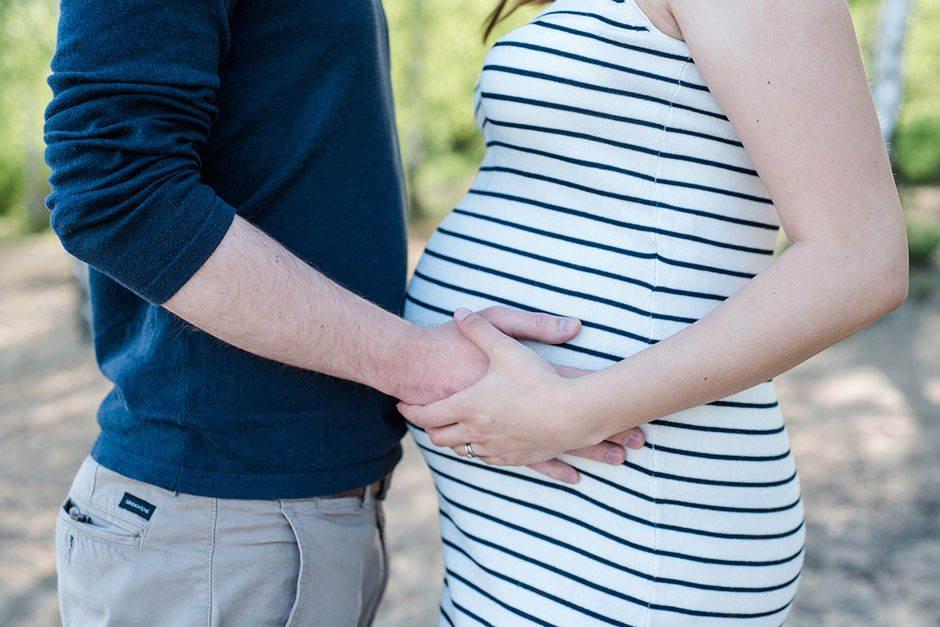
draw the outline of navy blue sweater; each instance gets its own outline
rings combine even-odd
[[[259,358],[209,336],[160,307],[200,268],[222,239],[236,213],[252,221],[300,257],[342,285],[393,312],[400,313],[405,285],[405,239],[403,190],[391,95],[385,17],[379,0],[158,0],[63,0],[51,85],[54,96],[46,112],[46,159],[52,169],[51,223],[67,250],[90,265],[96,355],[102,370],[115,385],[97,413],[101,431],[91,455],[101,464],[130,477],[182,493],[231,498],[295,498],[329,494],[368,484],[389,472],[399,458],[403,426],[390,399],[363,386]]]

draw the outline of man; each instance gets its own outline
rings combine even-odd
[[[417,404],[445,397],[478,380],[487,369],[487,358],[451,325],[422,329],[400,320],[406,266],[403,196],[389,80],[385,21],[379,0],[322,0],[313,5],[274,0],[147,1],[63,0],[46,127],[53,226],[67,250],[90,264],[96,358],[114,387],[99,409],[100,437],[75,479],[57,526],[57,563],[63,622],[67,625],[363,625],[371,622],[387,576],[379,503],[399,452],[403,425],[389,395]],[[487,313],[492,323],[514,336],[559,343],[577,334],[578,322],[502,309]],[[622,461],[623,448],[606,442],[582,454]],[[572,469],[554,459],[537,468],[557,478],[574,480]]]

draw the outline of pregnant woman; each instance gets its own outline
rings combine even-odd
[[[400,405],[433,473],[439,497],[446,568],[440,625],[781,625],[794,599],[804,555],[804,521],[799,483],[771,378],[899,307],[907,292],[906,246],[902,215],[847,7],[842,1],[559,0],[492,46],[474,94],[476,116],[488,150],[471,189],[431,238],[409,289],[406,317],[422,325],[439,325],[455,314],[462,332],[490,355],[490,371],[480,382],[449,399],[423,407]],[[507,341],[470,311],[495,304],[574,317],[583,321],[580,335],[565,345],[523,347]],[[556,482],[523,467],[641,424],[648,443],[618,467],[562,456],[581,472],[578,484]],[[792,245],[778,259],[772,255],[781,222]],[[546,362],[596,372],[562,379]]]

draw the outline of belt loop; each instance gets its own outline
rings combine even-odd
[[[387,494],[391,482],[391,478],[392,474],[390,473],[382,478],[379,482],[377,490],[375,497],[377,501],[384,501]]]

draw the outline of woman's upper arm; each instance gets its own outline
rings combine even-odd
[[[733,125],[775,203],[784,228],[791,241],[812,240],[845,247],[870,246],[876,241],[886,255],[897,256],[899,246],[904,248],[904,226],[896,190],[848,8],[843,0],[755,0],[744,2],[737,0],[668,0],[704,81]]]

